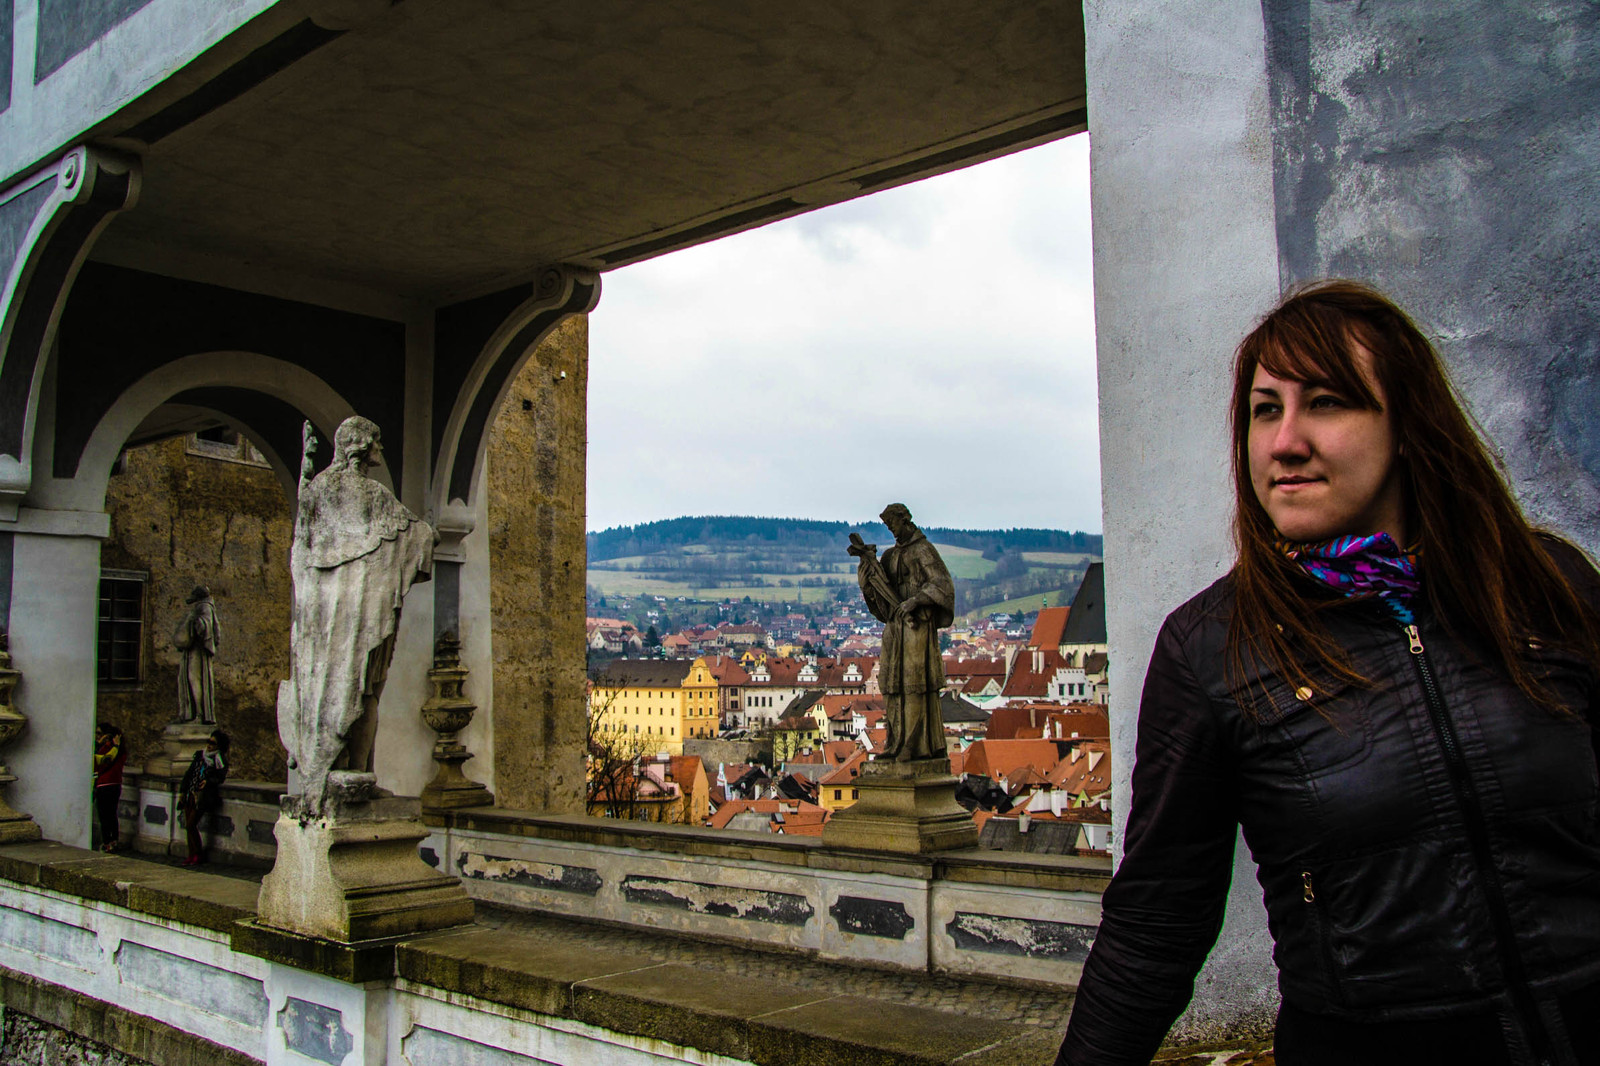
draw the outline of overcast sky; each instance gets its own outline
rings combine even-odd
[[[907,503],[921,525],[967,528],[1032,527],[1101,531],[1086,135],[1074,137],[607,273],[590,326],[588,529],[689,515],[726,514],[864,521],[895,499]]]

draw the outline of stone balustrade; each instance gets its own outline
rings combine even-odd
[[[482,808],[426,813],[432,833],[420,846],[424,861],[462,878],[471,896],[486,902],[580,919],[638,926],[899,969],[977,975],[1074,987],[1099,921],[1099,898],[1110,872],[1109,860],[971,850],[918,857],[830,848],[813,838]],[[255,781],[225,784],[224,801],[208,834],[213,856],[225,862],[268,868],[274,856],[273,829],[281,787]],[[131,775],[123,799],[124,832],[146,853],[182,855],[185,847],[170,781]]]
[[[797,951],[825,958],[910,970],[978,975],[1074,987],[1099,922],[1099,899],[1110,872],[1109,860],[970,850],[918,857],[831,848],[814,838],[476,808],[425,815],[434,832],[423,844],[423,858],[460,876],[474,898],[511,907]]]
[[[540,1063],[653,1066],[676,1061],[721,1066],[849,1061],[901,1066],[959,1062],[965,1066],[1043,1066],[1052,1061],[1059,1031],[784,983],[780,961],[759,983],[625,952],[541,938],[537,932],[475,925],[408,938],[345,946],[265,929],[254,921],[255,883],[46,842],[0,846],[0,999],[13,1010],[142,1060],[176,1066],[256,1063],[343,1066],[535,1066]]]

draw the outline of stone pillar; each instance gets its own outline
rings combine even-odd
[[[29,726],[10,747],[8,763],[18,780],[8,788],[10,801],[18,809],[33,814],[45,837],[80,847],[89,847],[92,826],[91,777],[95,717],[97,627],[101,541],[110,531],[105,513],[37,510],[23,506],[15,523],[0,523],[0,532],[10,525],[13,549],[9,634],[14,667],[23,673],[15,694],[16,707],[29,718]]]
[[[537,348],[512,385],[490,433],[488,452],[488,555],[494,579],[489,589],[493,626],[493,786],[498,806],[552,813],[584,813],[585,664],[584,599],[586,568],[585,531],[587,316],[567,317]],[[474,751],[485,753],[482,743],[464,736]],[[462,629],[463,647],[471,649],[470,630]]]
[[[1227,417],[1230,353],[1258,316],[1273,305],[1278,289],[1269,98],[1262,5],[1256,0],[1091,0],[1085,6],[1091,155],[1094,262],[1114,781],[1114,850],[1119,852],[1129,803],[1140,690],[1158,626],[1169,611],[1212,582],[1231,565]],[[1199,1037],[1252,1021],[1269,1021],[1278,1001],[1264,911],[1249,855],[1241,846],[1224,930],[1175,1035]]]

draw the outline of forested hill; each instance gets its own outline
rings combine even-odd
[[[733,549],[767,547],[841,551],[851,532],[859,532],[866,541],[887,546],[893,539],[879,521],[857,524],[800,519],[741,516],[701,516],[677,518],[632,526],[616,527],[586,535],[590,565],[608,560],[667,553],[691,547]],[[1102,535],[1046,529],[961,530],[938,527],[923,527],[929,539],[937,543],[976,550],[991,560],[1006,552],[1065,552],[1101,555]]]
[[[858,597],[854,560],[845,552],[851,531],[885,550],[893,538],[883,524],[730,516],[682,517],[588,534],[589,600],[597,606],[613,595],[621,601],[640,594],[685,603],[748,599],[752,602],[814,604]],[[924,528],[956,580],[957,611],[1035,609],[1043,602],[1068,602],[1086,567],[1101,554],[1101,535],[1045,529],[968,530]]]

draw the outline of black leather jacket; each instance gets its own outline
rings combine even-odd
[[[1060,1061],[1075,1066],[1145,1065],[1191,995],[1193,979],[1217,937],[1230,881],[1238,825],[1259,867],[1282,996],[1302,1010],[1354,1021],[1424,1020],[1485,1011],[1500,1015],[1511,1062],[1574,1063],[1555,1003],[1566,992],[1600,981],[1600,848],[1594,679],[1581,661],[1530,643],[1528,662],[1576,713],[1564,717],[1530,703],[1483,650],[1465,646],[1421,607],[1414,635],[1371,602],[1346,601],[1323,612],[1331,631],[1373,687],[1352,687],[1313,676],[1312,690],[1263,673],[1253,720],[1224,679],[1231,586],[1226,577],[1170,615],[1158,636],[1143,695],[1124,858],[1104,896],[1103,921],[1086,966]],[[1550,549],[1590,604],[1600,604],[1600,579],[1581,555],[1562,544]]]

